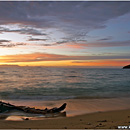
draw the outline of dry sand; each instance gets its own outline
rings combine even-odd
[[[16,121],[0,120],[0,128],[12,129],[16,129],[20,128],[29,129],[29,128],[34,129],[85,129],[89,128],[94,129],[104,129],[102,128],[109,129],[113,129],[118,127],[119,126],[126,125],[126,126],[130,125],[130,100],[129,98],[125,98],[119,99],[120,98],[116,99],[74,99],[66,100],[65,102],[67,102],[67,107],[66,109],[69,116],[70,117],[53,118],[49,118],[51,119],[46,118],[42,120],[32,120],[20,121]],[[55,102],[55,103],[51,101],[49,102],[45,102],[43,103],[47,105],[45,106],[50,106],[50,107],[59,105],[64,102],[65,101],[56,101]],[[41,107],[40,101],[38,104],[37,102],[37,106]],[[77,116],[76,114],[77,112]]]

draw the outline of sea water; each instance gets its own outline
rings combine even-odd
[[[130,97],[130,70],[128,69],[114,68],[59,68],[39,67],[0,67],[0,99],[3,100],[42,100],[49,101],[65,99],[76,98],[103,98],[126,97]]]

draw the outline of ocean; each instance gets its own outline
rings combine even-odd
[[[50,101],[66,99],[81,98],[93,99],[102,98],[111,98],[126,97],[130,97],[130,70],[128,69],[114,68],[60,68],[38,67],[0,67],[0,100],[35,100]]]

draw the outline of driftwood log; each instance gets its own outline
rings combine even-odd
[[[25,106],[16,106],[9,103],[7,103],[0,101],[0,113],[1,113],[13,110],[17,110],[22,111],[26,113],[39,114],[44,114],[42,115],[48,114],[52,114],[59,113],[65,109],[67,104],[65,103],[61,106],[59,108],[55,107],[57,108],[47,109],[48,108],[44,109],[37,109]]]

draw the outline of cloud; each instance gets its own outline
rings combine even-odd
[[[30,54],[24,54],[12,55],[2,56],[2,59],[0,60],[1,64],[3,62],[13,63],[22,62],[33,62],[48,61],[57,61],[72,60],[99,60],[114,59],[130,59],[130,56],[129,55],[119,56],[121,55],[109,56],[110,55],[104,56],[77,56],[61,55],[56,54],[40,53],[34,53]]]
[[[107,41],[112,39],[114,37],[111,36],[110,36],[96,40],[99,41]]]
[[[64,43],[62,44],[67,43],[76,43],[87,42],[87,40],[84,40],[80,34],[78,35],[76,37],[76,35],[73,37],[63,37],[62,40],[57,42],[57,44],[61,44]]]
[[[0,44],[2,44],[6,42],[10,42],[10,40],[0,40]]]
[[[29,41],[47,41],[49,39],[45,39],[33,38],[32,37],[27,40]]]
[[[16,43],[12,43],[11,40],[0,40],[0,47],[13,48],[11,47],[19,46],[28,45],[26,43],[22,43],[20,42]]]
[[[115,60],[100,60],[96,61],[98,60],[94,61],[73,61],[72,64],[76,66],[125,66],[125,65],[130,63],[129,59],[124,60],[120,59],[121,60],[117,60],[113,59]]]
[[[68,44],[66,45],[65,46],[65,47],[75,49],[84,49],[88,46],[85,44]]]
[[[99,1],[96,2],[92,1],[61,1],[57,2],[51,1],[52,2],[46,1],[39,1],[35,2],[31,1],[22,1],[24,2],[19,1],[15,2],[11,1],[12,2],[8,1],[4,2],[0,2],[0,24],[3,25],[14,24],[18,24],[24,26],[30,26],[34,28],[36,30],[32,29],[10,30],[10,32],[19,32],[23,34],[36,35],[47,35],[43,33],[41,33],[37,30],[36,29],[52,29],[56,28],[60,31],[65,33],[69,39],[73,39],[74,40],[75,38],[80,39],[87,36],[86,35],[87,33],[95,29],[105,28],[106,26],[105,24],[108,20],[113,19],[126,14],[130,12],[130,2],[126,1],[125,2],[121,1],[113,2],[115,1]]]
[[[127,46],[125,47],[130,46],[130,40],[126,41],[119,41],[105,42],[91,43],[87,44],[87,47],[122,47],[125,46],[123,47]]]
[[[0,47],[11,47],[13,46],[9,43],[12,41],[8,40],[0,40]]]
[[[95,42],[80,43],[75,43],[67,44],[63,47],[67,48],[65,47],[76,49],[83,49],[93,47],[97,47],[95,48],[100,47],[127,47],[128,46],[129,48],[130,44],[130,43],[129,39],[128,41],[115,41],[109,42],[106,40],[102,40],[101,42],[97,42],[93,43]]]
[[[9,48],[15,47],[15,45],[13,44],[1,44],[0,47],[4,47]]]
[[[0,33],[6,32],[10,32],[17,33],[30,35],[39,36],[44,36],[42,35],[46,36],[48,34],[41,32],[42,31],[31,27],[28,27],[24,26],[26,27],[22,26],[21,28],[17,29],[10,29],[6,27],[0,27]]]
[[[62,41],[59,41],[54,44],[62,44],[70,42],[68,41],[70,40],[66,40]]]

